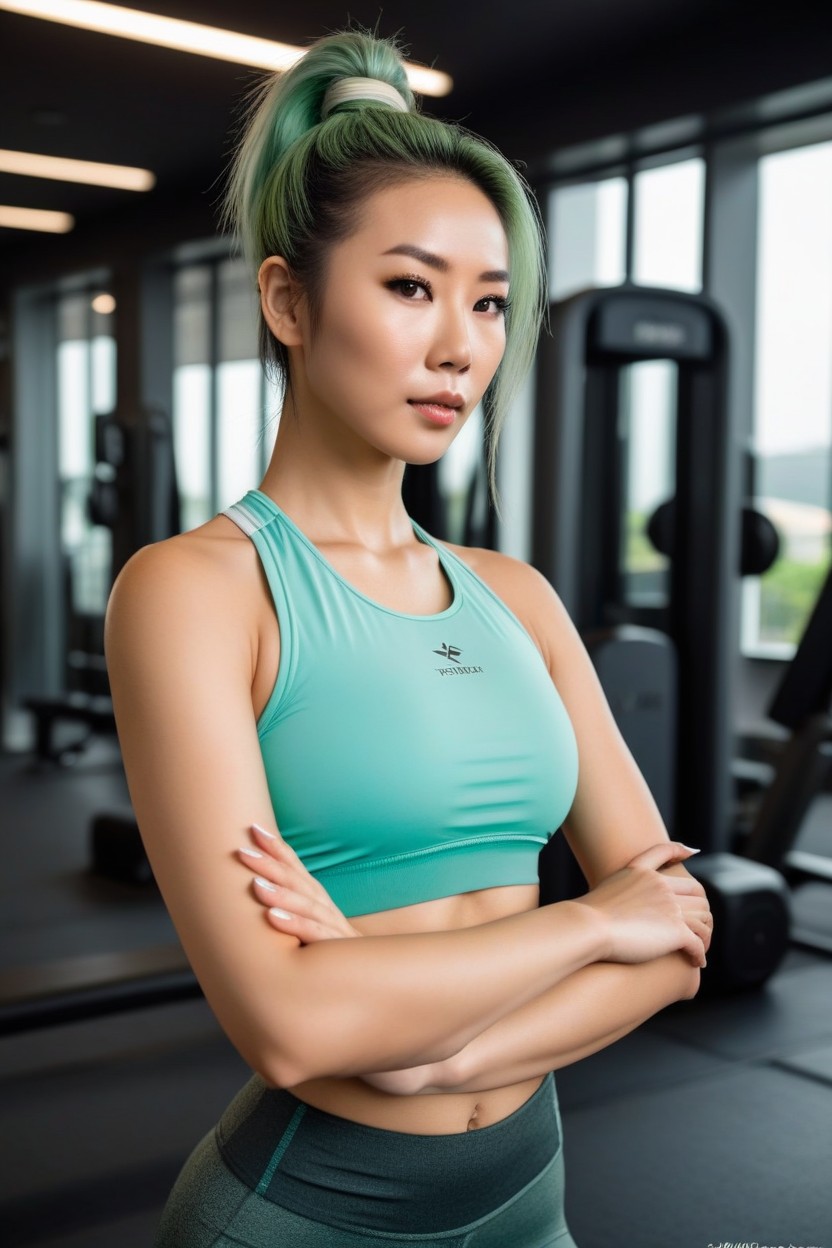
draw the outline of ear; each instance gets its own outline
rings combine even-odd
[[[287,347],[303,345],[302,321],[300,314],[301,293],[288,265],[282,257],[272,256],[265,259],[259,268],[258,281],[263,316],[273,336]]]

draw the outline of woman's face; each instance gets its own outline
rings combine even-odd
[[[437,175],[415,179],[376,192],[365,202],[357,231],[329,251],[316,332],[305,325],[299,350],[293,352],[293,389],[301,421],[314,417],[331,425],[328,433],[374,446],[380,454],[413,463],[431,463],[443,454],[481,398],[506,348],[503,304],[508,294],[508,245],[499,215],[490,200],[475,185],[461,178]]]

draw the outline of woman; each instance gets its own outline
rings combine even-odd
[[[407,516],[400,492],[405,464],[437,461],[484,395],[493,449],[504,412],[531,360],[545,292],[538,221],[525,187],[508,162],[480,139],[417,113],[394,46],[354,31],[322,40],[265,94],[239,153],[230,190],[231,213],[259,270],[264,357],[286,383],[276,448],[261,486],[200,528],[138,551],[121,572],[108,605],[106,645],[118,727],[134,808],[160,888],[209,1003],[254,1075],[185,1165],[162,1217],[158,1246],[442,1244],[450,1248],[567,1248],[560,1121],[552,1071],[614,1041],[667,1004],[695,994],[711,933],[705,894],[680,863],[692,851],[669,841],[653,801],[617,731],[583,646],[551,586],[529,566],[498,553],[438,543]],[[561,823],[590,887],[585,897],[539,908],[536,856]]]

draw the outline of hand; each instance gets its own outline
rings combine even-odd
[[[678,895],[677,899],[686,921],[703,941],[705,953],[710,949],[713,932],[713,918],[704,886],[690,874],[682,862],[675,862],[659,869],[662,874],[674,875],[694,881],[696,891],[689,895]]]
[[[694,966],[705,966],[705,933],[710,934],[711,916],[702,886],[685,872],[682,876],[661,872],[660,868],[690,855],[692,850],[678,842],[662,842],[637,855],[625,866],[576,901],[588,906],[603,916],[608,928],[609,950],[603,961],[638,963],[651,960],[677,950],[684,951]]]
[[[255,898],[265,907],[269,923],[284,933],[294,935],[304,945],[322,940],[357,937],[361,934],[335,905],[323,886],[312,876],[295,852],[279,834],[270,833],[256,825],[251,825],[251,832],[257,849],[241,848],[237,851],[239,860],[256,875],[252,885]]]

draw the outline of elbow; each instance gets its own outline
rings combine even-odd
[[[306,1081],[308,1077],[307,1073],[301,1070],[295,1061],[283,1054],[269,1054],[256,1064],[255,1070],[269,1087],[276,1089],[288,1089]]]

